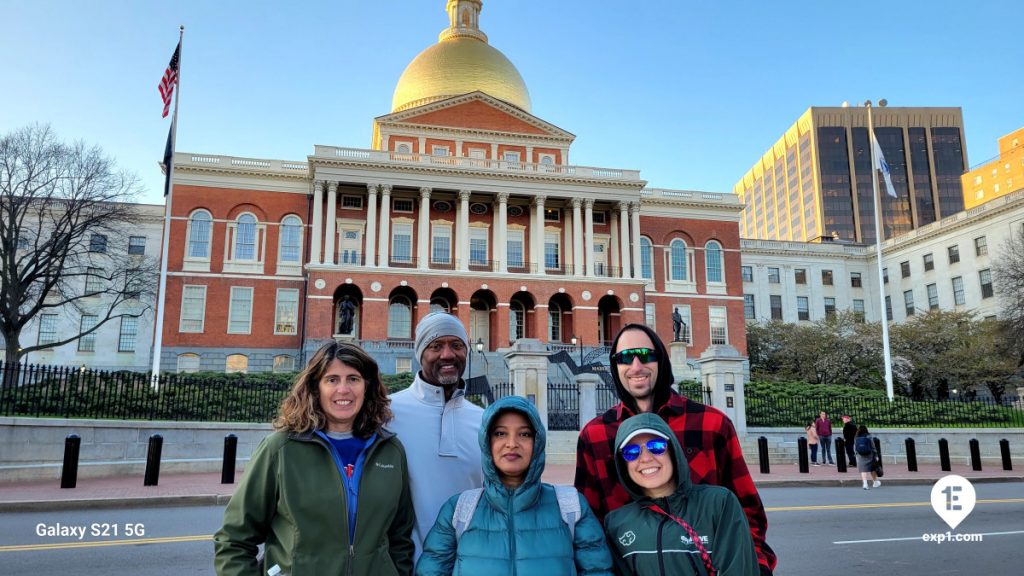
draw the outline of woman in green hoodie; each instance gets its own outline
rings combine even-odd
[[[687,461],[674,435],[666,423],[656,414],[644,413],[626,419],[617,431],[615,465],[620,481],[632,498],[632,502],[610,513],[605,519],[605,531],[614,548],[613,553],[619,572],[627,576],[666,575],[729,576],[758,576],[759,568],[747,520],[736,496],[726,488],[712,485],[695,485],[691,482]]]

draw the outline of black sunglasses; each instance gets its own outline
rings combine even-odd
[[[660,358],[656,350],[648,348],[633,348],[620,351],[612,355],[613,361],[618,364],[631,364],[635,358],[639,358],[641,363],[657,362]]]

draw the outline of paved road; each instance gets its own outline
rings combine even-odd
[[[778,575],[814,576],[824,571],[841,573],[845,576],[890,574],[930,576],[961,574],[981,574],[988,576],[1020,575],[1021,551],[1024,547],[1024,483],[976,484],[978,504],[956,533],[985,533],[983,542],[924,543],[921,539],[923,533],[945,533],[948,529],[929,506],[930,486],[888,486],[867,492],[857,488],[765,488],[761,490],[769,514],[769,540],[781,557]],[[26,574],[100,576],[127,574],[153,576],[212,575],[210,535],[221,525],[222,507],[206,507],[119,509],[5,514],[0,526],[0,565],[4,574]],[[55,527],[58,523],[64,526],[84,526],[86,534],[80,541],[76,536],[37,536],[37,525]],[[126,525],[144,525],[144,535],[125,536]],[[111,526],[103,537],[104,524],[118,525],[116,537]]]

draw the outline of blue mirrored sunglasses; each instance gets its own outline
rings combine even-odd
[[[649,453],[653,455],[661,455],[666,452],[668,444],[667,440],[659,438],[655,438],[647,441],[644,445]],[[637,444],[628,444],[622,448],[621,455],[626,462],[631,462],[639,458],[641,451],[641,445]]]
[[[619,351],[613,355],[613,360],[618,364],[632,364],[634,358],[639,358],[641,363],[657,362],[660,356],[656,350],[648,348],[632,348]]]

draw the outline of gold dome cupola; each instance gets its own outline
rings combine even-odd
[[[400,78],[394,92],[392,106],[393,112],[476,91],[480,91],[513,105],[527,112],[531,111],[529,92],[518,70],[502,53],[488,44],[487,36],[479,29],[479,16],[482,9],[482,0],[447,0],[446,8],[449,18],[449,27],[440,33],[438,43],[421,52],[407,67]]]

